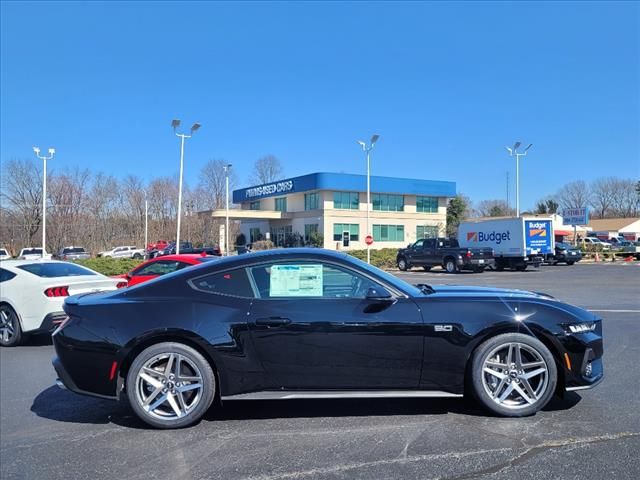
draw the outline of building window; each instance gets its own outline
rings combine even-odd
[[[319,193],[316,192],[314,193],[305,194],[305,210],[314,210],[319,208]]]
[[[343,232],[349,232],[351,242],[352,241],[359,241],[359,224],[334,224],[333,233],[333,237],[334,241],[342,241],[343,237]]]
[[[252,201],[251,203],[250,201],[249,209],[252,210],[260,210],[260,201]]]
[[[261,236],[260,228],[250,228],[249,232],[250,242],[251,243],[253,243],[262,239]]]
[[[373,235],[374,241],[378,241],[383,242],[387,241],[404,242],[404,225],[377,225],[373,224]]]
[[[359,196],[358,192],[334,192],[334,209],[344,209],[359,210]]]
[[[434,238],[438,238],[438,226],[428,226],[418,225],[416,232],[416,239]]]
[[[416,200],[416,206],[417,212],[428,213],[438,213],[438,198],[434,197],[418,196]]]
[[[371,197],[372,197],[373,209],[375,211],[387,211],[391,212],[398,211],[404,211],[404,195],[382,194],[378,194],[374,193]]]
[[[275,209],[276,211],[285,212],[287,211],[287,200],[286,196],[281,198],[276,198],[275,201]]]
[[[319,225],[317,224],[305,224],[304,229],[304,237],[305,243],[309,243],[313,234],[317,234],[319,230]]]

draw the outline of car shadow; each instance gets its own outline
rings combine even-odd
[[[438,399],[420,398],[391,398],[387,399],[343,399],[321,400],[304,399],[288,400],[227,400],[221,403],[217,401],[202,419],[207,422],[235,421],[240,420],[264,420],[268,419],[366,417],[421,415],[445,415],[451,413],[476,417],[497,417],[481,407],[475,401],[464,398],[442,398]],[[79,395],[53,386],[44,390],[35,398],[30,410],[40,417],[67,423],[94,424],[114,424],[133,429],[148,429],[152,428],[137,418],[125,399],[119,402]],[[569,392],[562,398],[555,396],[542,411],[553,412],[571,409],[580,402],[581,397],[574,392]]]

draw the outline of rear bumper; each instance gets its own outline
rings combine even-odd
[[[41,323],[38,329],[30,331],[29,333],[37,334],[52,333],[56,329],[58,325],[64,321],[68,317],[64,311],[58,311],[47,314]]]
[[[492,258],[490,259],[463,259],[458,261],[459,266],[463,269],[472,269],[485,267],[491,267],[493,268],[495,264],[495,260]]]
[[[56,380],[56,385],[61,388],[80,394],[100,398],[113,400],[117,400],[117,396],[112,396],[86,391],[79,388],[75,383],[62,364],[58,356],[53,358],[52,363],[58,377]]]

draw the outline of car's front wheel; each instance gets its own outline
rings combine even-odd
[[[472,369],[472,383],[475,396],[486,408],[500,415],[518,417],[532,415],[545,406],[554,394],[557,380],[557,369],[553,356],[546,346],[534,337],[516,333],[508,333],[491,338],[479,346],[473,358]]]
[[[19,319],[15,311],[7,304],[0,305],[0,345],[10,347],[19,345],[23,336]]]
[[[402,271],[406,271],[409,267],[407,260],[403,257],[399,257],[401,258],[398,258],[397,263],[398,269]]]
[[[154,345],[141,352],[135,359],[127,375],[127,396],[134,411],[142,420],[153,427],[165,429],[185,427],[193,424],[201,419],[213,402],[216,390],[215,376],[210,364],[198,351],[184,344],[172,342],[167,342]]]

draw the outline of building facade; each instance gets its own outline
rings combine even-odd
[[[374,242],[370,248],[403,247],[417,239],[444,235],[446,228],[446,213],[447,199],[456,195],[456,186],[454,182],[371,176],[371,187],[370,233],[366,227],[367,198],[366,175],[328,173],[314,173],[233,191],[233,203],[241,207],[230,210],[230,218],[241,221],[240,228],[248,243],[268,239],[281,247],[311,244],[323,237],[319,245],[329,249],[366,249],[365,239],[368,233],[372,234]],[[212,216],[220,218],[227,214],[224,210],[212,211]]]

